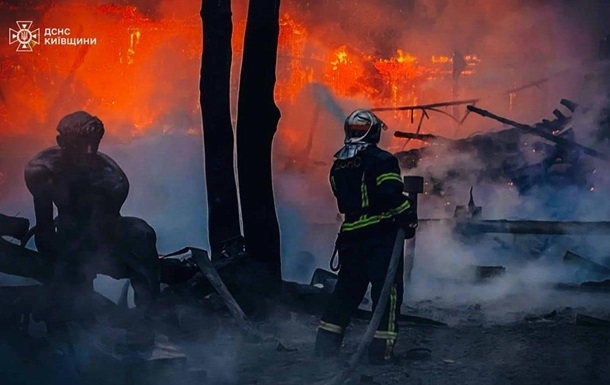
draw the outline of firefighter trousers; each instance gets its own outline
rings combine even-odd
[[[349,325],[352,315],[358,307],[366,293],[370,282],[373,311],[376,307],[381,293],[388,269],[397,233],[397,229],[385,229],[381,231],[364,233],[350,239],[343,240],[337,245],[341,266],[338,276],[338,280],[321,319],[319,329],[326,331],[343,335],[345,328]],[[398,318],[403,298],[403,270],[404,262],[401,254],[399,265],[381,321],[375,335],[375,339],[385,340],[390,351],[398,334]]]

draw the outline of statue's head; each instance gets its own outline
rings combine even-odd
[[[104,127],[102,121],[98,118],[84,111],[79,111],[63,116],[57,127],[58,134],[56,138],[57,143],[65,155],[76,160],[85,160],[96,155],[101,140],[104,134]]]

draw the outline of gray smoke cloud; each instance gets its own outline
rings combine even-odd
[[[516,95],[515,104],[509,110],[506,95],[486,98],[477,105],[528,123],[547,118],[562,96],[600,106],[605,98],[582,87],[583,63],[595,58],[598,40],[605,26],[587,21],[596,13],[601,20],[605,12],[595,12],[594,2],[510,1],[457,1],[425,0],[409,2],[407,1],[311,2],[309,12],[297,12],[305,6],[301,1],[282,1],[282,9],[306,26],[308,34],[301,61],[317,70],[321,60],[339,45],[347,44],[354,52],[391,57],[398,48],[424,59],[436,54],[450,56],[454,51],[476,54],[481,60],[474,75],[463,79],[461,97],[491,96],[517,85],[548,77],[548,84]],[[198,99],[199,58],[186,58],[172,41],[166,41],[154,50],[141,77],[155,76],[155,84],[138,89],[151,111],[160,113],[157,120],[137,130],[128,118],[99,116],[114,131],[134,133],[134,137],[109,133],[100,149],[115,158],[127,173],[133,188],[122,212],[147,219],[158,232],[160,252],[168,252],[186,245],[207,247],[205,190]],[[327,180],[332,154],[343,144],[342,115],[354,109],[375,104],[364,96],[338,97],[316,77],[311,92],[304,90],[295,102],[280,103],[282,116],[274,148],[275,184],[286,278],[307,282],[314,267],[326,267],[339,223]],[[507,186],[488,184],[475,186],[475,201],[484,207],[485,218],[607,218],[608,205],[603,202],[603,186],[608,186],[608,175],[596,173],[596,193],[566,191],[536,191],[524,198]],[[41,128],[39,118],[30,118],[8,123],[30,127],[28,134],[2,137],[0,163],[0,212],[23,215],[33,220],[33,205],[22,181],[22,165],[40,149],[53,144],[53,124]],[[452,240],[446,229],[420,230],[418,242],[417,278],[450,275],[473,263],[510,262],[517,251],[496,250],[499,244],[495,240],[478,247],[466,247]],[[189,17],[199,12],[200,1],[145,1],[117,2],[135,5],[144,16],[155,19]],[[422,217],[449,215],[456,204],[466,204],[472,180],[468,177],[450,186],[451,196],[422,198]],[[495,122],[472,115],[461,128],[440,116],[433,115],[422,127],[429,132],[459,137],[500,128]],[[484,169],[486,165],[466,154],[443,153],[412,173],[440,173],[452,168]],[[404,115],[379,114],[391,128],[384,135],[381,146],[397,150],[404,144],[390,137],[393,130],[415,130]],[[597,107],[576,117],[578,140],[591,145],[591,132],[596,126]],[[66,113],[82,108],[89,95],[86,86],[75,81],[70,88],[78,97],[67,98],[60,107]],[[36,77],[36,83],[49,99],[56,98],[56,85],[64,79],[52,73],[49,78]],[[583,241],[577,244],[585,253],[601,258],[604,243]],[[424,89],[438,89],[438,97],[445,100],[453,98],[447,84],[424,83]],[[9,83],[2,94],[11,100],[10,108],[18,108],[17,88]],[[248,2],[238,1],[233,5],[234,21],[244,19]],[[299,131],[294,148],[284,144],[283,132]],[[416,284],[420,298],[435,294],[436,287]],[[300,154],[306,146],[309,129],[314,130],[314,141],[306,157]],[[283,57],[278,60],[278,69],[291,63]],[[506,257],[497,259],[482,258],[492,254]],[[531,279],[539,275],[525,273],[533,270],[521,270]],[[239,52],[233,60],[239,65]],[[421,103],[439,101],[421,99]],[[106,3],[91,1],[94,6]],[[20,63],[26,70],[28,61]]]
[[[559,104],[560,98],[569,98],[588,107],[587,111],[580,110],[574,115],[573,124],[578,142],[608,150],[603,143],[594,143],[593,133],[597,130],[600,110],[607,98],[584,79],[597,57],[599,40],[603,35],[603,10],[598,10],[596,2],[579,3],[542,1],[531,2],[439,1],[415,1],[411,13],[387,2],[317,4],[308,16],[309,52],[318,52],[318,57],[344,43],[354,52],[392,56],[397,48],[424,57],[431,55],[450,55],[454,51],[476,54],[481,60],[472,76],[463,78],[460,98],[483,97],[477,106],[525,123],[534,123],[544,119],[553,119],[552,110],[558,108],[570,116]],[[572,250],[601,263],[605,261],[604,251],[608,246],[604,237],[486,235],[478,242],[462,243],[445,227],[423,226],[418,230],[415,269],[406,300],[409,304],[420,300],[442,297],[441,302],[466,305],[479,301],[488,306],[505,303],[507,311],[523,311],[541,306],[559,306],[574,303],[575,298],[548,289],[558,281],[577,283],[592,277],[575,274],[574,269],[563,265],[562,258],[566,250]],[[440,197],[428,195],[421,197],[420,218],[451,217],[456,205],[467,204],[469,187],[474,186],[475,203],[484,207],[483,214],[485,219],[606,220],[609,215],[603,192],[609,187],[605,164],[591,159],[583,159],[597,170],[589,176],[595,185],[594,191],[572,187],[558,188],[537,187],[523,195],[507,183],[477,182],[476,175],[490,166],[472,154],[443,150],[431,156],[416,169],[404,171],[408,174],[431,176],[445,175],[452,170],[460,172],[460,179],[446,185],[447,193]],[[283,110],[282,127],[290,127],[297,121],[307,130],[316,116],[316,133],[321,132],[325,140],[314,141],[312,158],[331,162],[333,153],[342,145],[342,121],[334,119],[338,111],[374,105],[374,101],[358,95],[347,99],[322,93],[312,98],[297,99],[297,104]],[[303,207],[304,231],[310,233],[314,240],[307,247],[315,252],[317,266],[327,268],[335,232],[339,224],[326,180],[328,168],[320,167],[308,172],[308,176],[324,184],[313,194],[287,194],[285,199]],[[479,116],[469,116],[464,125],[457,127],[440,115],[434,115],[423,124],[423,131],[455,138],[502,129],[500,124]],[[397,150],[403,144],[391,139],[391,130],[414,131],[417,123],[411,125],[403,114],[379,113],[390,127],[380,145]],[[507,267],[507,275],[484,286],[473,284],[472,265],[502,265]],[[503,91],[540,79],[546,79],[544,84],[510,96]],[[277,183],[287,189],[308,177],[297,174],[291,178],[279,177]],[[540,159],[525,145],[521,161],[524,165],[539,163]],[[439,90],[441,100],[420,100],[424,103],[452,99],[451,89]],[[323,201],[326,211],[318,217],[306,215]],[[500,309],[496,307],[498,320],[502,316]],[[418,146],[413,141],[406,149]],[[539,139],[523,136],[528,141]]]

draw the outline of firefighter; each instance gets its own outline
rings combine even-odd
[[[344,146],[334,155],[335,159],[330,172],[330,184],[340,212],[344,217],[337,239],[335,251],[338,255],[340,266],[336,286],[323,314],[318,328],[314,354],[323,357],[337,356],[346,330],[352,315],[361,302],[370,284],[374,311],[379,300],[399,227],[405,228],[407,238],[413,237],[417,221],[416,211],[413,204],[403,193],[403,184],[397,157],[378,147],[381,131],[388,127],[370,110],[357,109],[348,116],[344,125],[345,137]],[[368,351],[369,362],[374,365],[392,362],[394,358],[393,350],[398,330],[397,320],[403,296],[403,262],[401,257],[397,272],[383,316]]]

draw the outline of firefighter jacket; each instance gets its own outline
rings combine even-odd
[[[345,235],[362,233],[360,231],[377,229],[396,222],[396,218],[407,213],[411,206],[411,202],[403,193],[403,184],[400,174],[400,170],[397,158],[388,152],[371,144],[349,159],[335,159],[330,172],[330,182],[333,193],[336,198],[339,212],[344,214],[344,221],[339,232]]]

